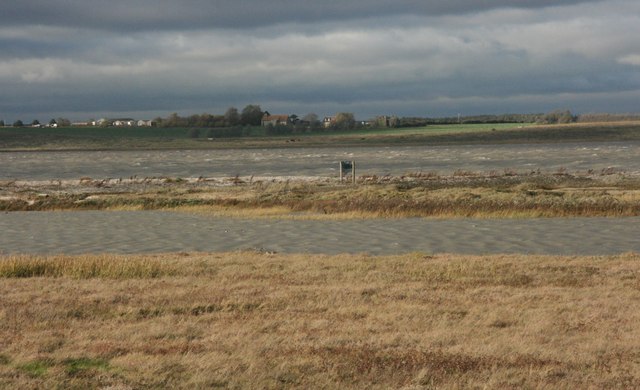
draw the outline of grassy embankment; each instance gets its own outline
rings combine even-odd
[[[260,128],[246,129],[248,136],[240,138],[207,138],[208,129],[200,129],[200,135],[196,138],[190,137],[191,129],[179,128],[71,128],[48,129],[20,128],[0,128],[0,151],[23,150],[120,150],[143,149],[197,149],[295,147],[405,145],[471,144],[514,143],[582,141],[587,142],[640,140],[640,122],[615,122],[608,123],[586,124],[582,123],[566,125],[542,126],[526,124],[484,124],[438,125],[416,128],[359,130],[342,132],[326,132],[322,131],[284,136],[264,136],[264,130]]]
[[[640,308],[640,256],[634,255],[603,257],[459,256],[412,254],[382,257],[362,255],[277,255],[243,252],[223,254],[126,255],[31,257],[0,257],[0,388],[382,388],[640,388]]]
[[[454,176],[439,176],[435,174],[417,174],[404,177],[360,177],[357,185],[341,184],[329,179],[315,182],[292,181],[275,182],[236,178],[213,182],[204,180],[194,182],[166,179],[107,182],[87,179],[75,184],[44,183],[33,185],[8,182],[0,183],[0,211],[79,210],[172,210],[251,218],[262,217],[312,219],[423,217],[473,217],[496,218],[530,217],[603,216],[640,216],[640,179],[607,172],[573,175],[561,172],[550,174],[505,172],[483,175],[459,171]]]

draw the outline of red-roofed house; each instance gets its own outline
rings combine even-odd
[[[289,116],[285,114],[286,115],[269,115],[265,114],[262,118],[261,124],[264,127],[271,125],[273,126],[282,125],[287,125],[290,123]]]

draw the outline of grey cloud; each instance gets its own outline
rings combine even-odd
[[[565,6],[593,2],[598,0],[488,0],[483,1],[467,0],[439,0],[435,1],[413,0],[378,0],[324,1],[302,2],[298,0],[275,0],[271,1],[251,0],[240,1],[236,0],[186,0],[178,2],[171,0],[140,0],[136,1],[114,0],[110,1],[96,0],[21,0],[3,4],[0,19],[1,25],[46,25],[88,28],[119,31],[156,31],[177,29],[230,28],[252,28],[287,23],[314,23],[330,20],[343,20],[404,15],[436,16],[454,14],[466,14],[504,7],[515,8],[542,8],[552,6]]]
[[[350,110],[363,119],[376,113],[434,116],[467,113],[539,112],[566,106],[579,112],[601,107],[598,111],[639,111],[628,98],[640,95],[640,49],[635,38],[640,30],[640,8],[634,0],[614,0],[598,2],[566,1],[332,1],[303,4],[289,0],[264,2],[250,1],[161,1],[149,2],[39,1],[25,0],[2,6],[0,33],[0,89],[0,119],[46,120],[50,116],[68,116],[78,119],[127,113],[149,117],[176,112],[186,114],[206,112],[221,113],[228,107],[256,103],[273,112],[332,114],[339,110]]]

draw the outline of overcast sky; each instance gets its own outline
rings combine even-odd
[[[229,107],[256,104],[273,113],[330,115],[340,111],[354,112],[361,120],[379,114],[406,116],[433,116],[545,112],[556,109],[569,109],[577,113],[595,112],[640,113],[640,0],[511,0],[326,0],[320,1],[268,0],[9,0],[0,5],[0,120],[46,121],[61,116],[76,120],[104,117],[151,118],[170,114],[223,113]]]

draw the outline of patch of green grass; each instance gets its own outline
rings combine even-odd
[[[3,264],[4,267],[0,271],[0,277],[23,278],[34,277],[47,275],[47,271],[49,267],[44,263],[19,263],[17,262],[10,265],[6,264]]]
[[[48,359],[44,359],[42,360],[35,360],[18,366],[17,368],[32,377],[40,377],[44,376],[47,372],[49,368],[54,366],[54,362]]]
[[[350,134],[375,135],[409,135],[413,134],[422,135],[430,135],[453,134],[481,132],[517,129],[531,126],[533,124],[509,123],[499,123],[495,124],[462,124],[440,125],[431,125],[420,127],[385,129],[364,129],[353,132]]]
[[[101,139],[118,137],[135,138],[156,138],[160,137],[175,138],[188,138],[188,129],[184,128],[157,128],[135,127],[128,128],[112,127],[105,128],[97,127],[62,127],[60,128],[6,128],[0,129],[0,134],[9,137],[38,137],[52,139],[73,139],[84,138]]]
[[[101,371],[107,371],[111,369],[108,361],[101,359],[94,359],[83,357],[81,358],[72,358],[64,360],[63,363],[65,367],[65,370],[68,375],[73,376],[77,375],[83,372],[94,370]]]

